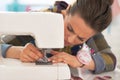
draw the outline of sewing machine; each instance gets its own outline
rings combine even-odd
[[[20,13],[12,12],[2,12],[4,13],[0,13],[0,35],[30,35],[35,38],[35,42],[38,48],[43,49],[59,48],[63,48],[64,46],[64,25],[63,18],[61,14],[46,12],[18,12]],[[0,80],[66,80],[70,79],[70,72],[69,68],[67,64],[60,63],[56,64],[44,65],[37,65],[34,63],[24,63],[19,60],[14,59],[2,58],[0,60]]]

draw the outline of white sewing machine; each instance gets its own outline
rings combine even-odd
[[[64,25],[63,18],[61,14],[45,12],[22,12],[18,13],[12,12],[7,12],[3,13],[0,13],[0,35],[28,35],[28,34],[34,37],[35,38],[37,47],[42,48],[48,49],[51,48],[63,48],[64,46]],[[69,67],[65,64],[61,63],[49,65],[37,65],[34,63],[22,63],[21,61],[14,59],[10,59],[4,58],[6,59],[1,58],[3,59],[0,59],[0,80],[66,80],[70,79],[70,72]]]

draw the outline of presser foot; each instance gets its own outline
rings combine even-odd
[[[36,61],[36,63],[35,61],[36,65],[52,65],[52,62],[46,62]]]

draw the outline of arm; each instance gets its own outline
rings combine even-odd
[[[34,42],[34,39],[30,36],[29,35],[23,36],[17,36],[11,35],[7,35],[3,37],[2,40],[4,43],[7,43],[5,44],[1,44],[2,57],[3,56],[5,58],[12,58],[19,59],[24,62],[33,62],[37,60],[42,57],[41,52],[33,45],[34,44]],[[10,44],[12,45],[7,45]],[[26,44],[27,42],[28,44]],[[33,43],[31,44],[29,43]]]
[[[6,57],[6,54],[7,50],[11,47],[11,45],[5,44],[1,44],[1,51],[2,57],[6,58],[4,57]]]
[[[39,59],[39,58],[43,57],[43,56],[39,50],[33,45],[33,44],[29,43],[27,44],[23,47],[24,46],[13,46],[5,44],[4,44],[1,46],[2,54],[3,57],[8,58],[20,59],[22,62],[33,62]]]
[[[75,68],[85,68],[89,70],[92,70],[93,71],[95,67],[94,68],[94,63],[93,59],[90,59],[89,63],[86,65],[85,65],[81,62],[79,61],[76,55],[77,53],[80,49],[80,47],[79,46],[81,45],[75,45],[77,46],[72,47],[72,50],[70,46],[65,47],[62,51],[63,52],[59,51],[61,52],[56,51],[52,51],[51,54],[55,55],[48,59],[54,63],[56,63],[61,62],[66,63],[72,67]]]
[[[92,57],[94,61],[95,65],[95,68],[94,73],[98,73],[110,71],[114,70],[116,65],[116,58],[112,52],[109,46],[104,38],[104,37],[101,33],[96,35],[95,36],[87,41],[87,43],[91,49],[94,49],[94,52],[92,53]]]

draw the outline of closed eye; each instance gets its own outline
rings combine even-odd
[[[78,36],[77,36],[79,40],[81,40],[83,43],[84,39]]]
[[[67,27],[67,28],[70,32],[75,33],[73,29],[69,24]]]
[[[76,34],[71,26],[72,25],[68,25],[67,27],[68,31],[74,34]],[[84,38],[80,37],[77,35],[77,38],[81,41],[83,42],[84,40]]]

